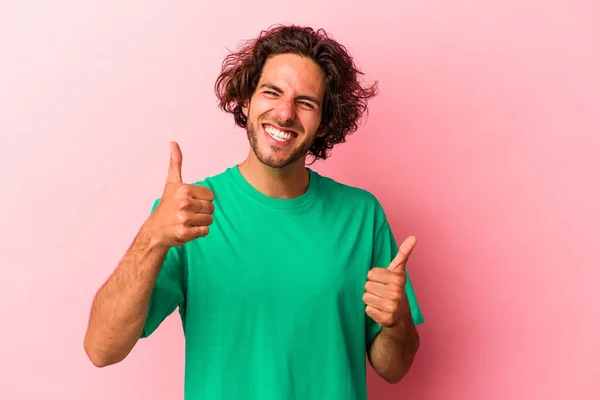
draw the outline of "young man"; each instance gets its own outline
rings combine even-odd
[[[123,360],[141,337],[148,337],[178,306],[186,339],[185,399],[306,399],[349,400],[366,398],[366,354],[375,371],[388,382],[398,382],[409,370],[420,342],[415,326],[423,321],[405,266],[417,239],[410,237],[398,248],[378,199],[366,191],[338,183],[306,167],[306,156],[324,160],[333,146],[357,129],[357,123],[367,107],[367,100],[375,95],[376,86],[362,87],[357,78],[361,74],[344,48],[320,30],[293,26],[272,28],[226,58],[215,88],[222,109],[233,114],[236,123],[247,131],[251,151],[242,163],[192,185],[181,182],[182,153],[177,143],[171,143],[171,159],[165,190],[116,270],[95,296],[84,346],[91,361],[100,368]]]

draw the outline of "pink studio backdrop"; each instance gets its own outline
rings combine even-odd
[[[0,399],[181,399],[183,391],[183,338],[177,314],[172,315],[151,338],[141,341],[124,363],[98,370],[85,358],[82,343],[92,296],[116,265],[162,189],[168,165],[168,140],[178,140],[184,153],[184,180],[198,180],[240,162],[248,150],[244,132],[234,127],[232,118],[216,110],[212,86],[226,51],[274,23],[298,23],[324,27],[349,48],[369,81],[379,79],[381,95],[372,102],[369,120],[326,162],[313,167],[343,182],[371,190],[383,203],[399,241],[413,233],[421,239],[409,265],[426,320],[420,331],[423,344],[413,369],[402,383],[391,387],[369,370],[371,399],[600,399],[600,332],[598,247],[600,160],[600,7],[598,1],[365,1],[240,2],[220,5],[206,1],[98,1],[2,2],[0,6],[0,165],[2,188],[0,199],[1,270]]]

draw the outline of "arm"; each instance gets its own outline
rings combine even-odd
[[[120,362],[130,353],[142,333],[148,310],[148,306],[153,287],[168,249],[160,246],[152,240],[150,235],[141,230],[126,253],[116,270],[96,294],[91,310],[89,323],[84,342],[84,348],[92,363],[98,367],[106,366]]]
[[[172,142],[170,167],[162,198],[153,208],[153,212],[143,226],[113,274],[99,290],[94,298],[87,330],[84,341],[84,349],[94,365],[101,367],[120,362],[128,355],[142,334],[149,312],[150,302],[156,285],[161,292],[159,275],[170,249],[208,234],[208,227],[212,222],[214,193],[206,187],[182,184],[181,173],[182,156],[179,146]],[[161,316],[172,305],[170,299],[164,300],[157,296]],[[174,290],[165,290],[178,298],[179,286]]]
[[[416,237],[409,237],[400,247],[397,255],[387,268],[374,267],[368,272],[363,299],[366,305],[366,313],[373,321],[381,326],[381,330],[376,336],[367,352],[369,360],[374,370],[384,379],[390,383],[397,383],[408,373],[420,344],[411,309],[407,288],[412,291],[406,271],[406,264],[409,256],[416,244]]]
[[[389,383],[397,383],[406,375],[411,367],[420,343],[419,336],[411,316],[410,311],[404,313],[400,323],[393,327],[388,328],[384,327],[376,337],[368,352],[368,358],[374,370]]]

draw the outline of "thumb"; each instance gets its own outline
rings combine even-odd
[[[415,247],[418,239],[414,236],[410,236],[400,245],[398,253],[394,259],[393,259],[388,267],[388,270],[398,272],[406,268],[406,264],[410,255]]]
[[[182,163],[182,154],[179,146],[177,142],[174,141],[170,143],[170,162],[168,174],[167,178],[167,182],[177,182],[181,183],[182,181],[181,167]]]

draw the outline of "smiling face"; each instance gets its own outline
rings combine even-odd
[[[300,163],[304,166],[305,156],[316,138],[323,135],[317,131],[321,121],[322,106],[325,89],[325,79],[323,71],[312,59],[293,54],[279,54],[269,58],[263,67],[261,76],[256,89],[249,102],[242,109],[247,118],[247,134],[253,152],[260,162],[273,168],[282,168]]]

